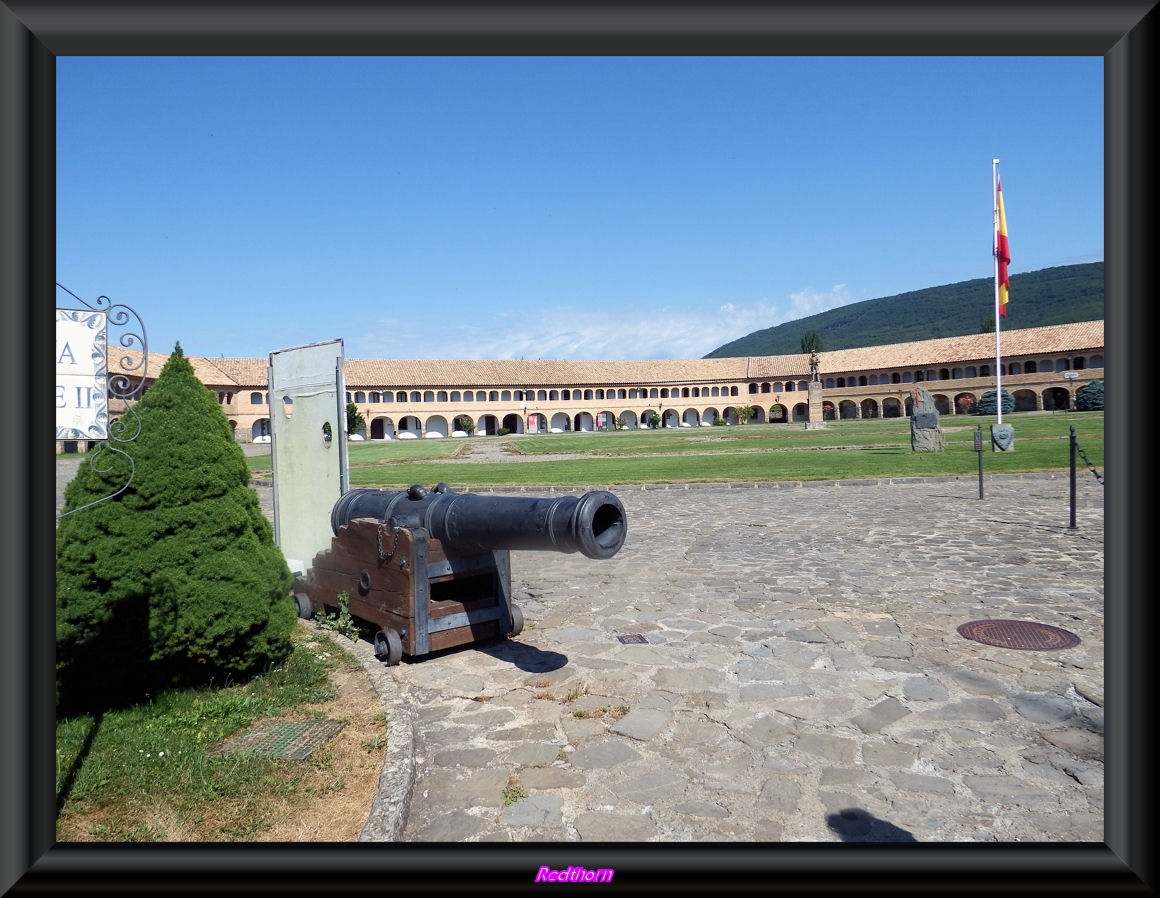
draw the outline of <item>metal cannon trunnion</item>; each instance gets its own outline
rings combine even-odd
[[[522,612],[511,600],[510,550],[577,552],[594,559],[609,559],[619,551],[627,534],[626,512],[616,495],[603,490],[553,498],[498,497],[453,492],[442,482],[429,491],[417,485],[403,491],[356,489],[342,495],[331,512],[332,548],[316,554],[311,570],[294,584],[298,614],[307,619],[324,608],[339,608],[345,592],[350,614],[379,627],[374,637],[376,657],[393,666],[405,655],[415,656],[491,638],[518,635],[524,624]]]

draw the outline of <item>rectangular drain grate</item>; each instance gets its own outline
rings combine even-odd
[[[623,644],[647,644],[647,639],[641,634],[623,634],[616,637]]]
[[[223,753],[249,752],[289,760],[303,760],[340,731],[346,724],[330,720],[271,720],[263,721],[224,742],[220,748]]]

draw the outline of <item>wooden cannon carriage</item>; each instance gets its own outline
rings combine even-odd
[[[495,497],[453,492],[441,483],[430,492],[417,485],[405,491],[353,490],[341,496],[330,516],[334,536],[330,549],[317,554],[309,571],[295,582],[294,593],[299,616],[308,618],[323,610],[341,608],[344,601],[351,615],[378,627],[373,640],[377,657],[393,666],[405,655],[414,656],[497,637],[518,635],[524,624],[522,612],[511,600],[510,550],[517,549],[580,552],[593,559],[610,558],[623,546],[627,528],[625,511],[617,496],[603,490],[554,498]]]

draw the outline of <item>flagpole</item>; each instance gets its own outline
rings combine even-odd
[[[999,229],[998,180],[997,169],[1000,160],[995,158],[992,163],[993,185],[993,212],[994,216],[993,237],[994,277],[994,310],[995,332],[996,362],[996,386],[997,426],[1002,424],[1001,358],[1000,337],[1000,316]]]

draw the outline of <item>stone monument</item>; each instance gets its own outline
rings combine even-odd
[[[925,386],[918,386],[912,392],[913,406],[910,420],[912,450],[916,452],[927,452],[942,451],[946,448],[944,435],[939,422],[939,413],[932,396]]]

